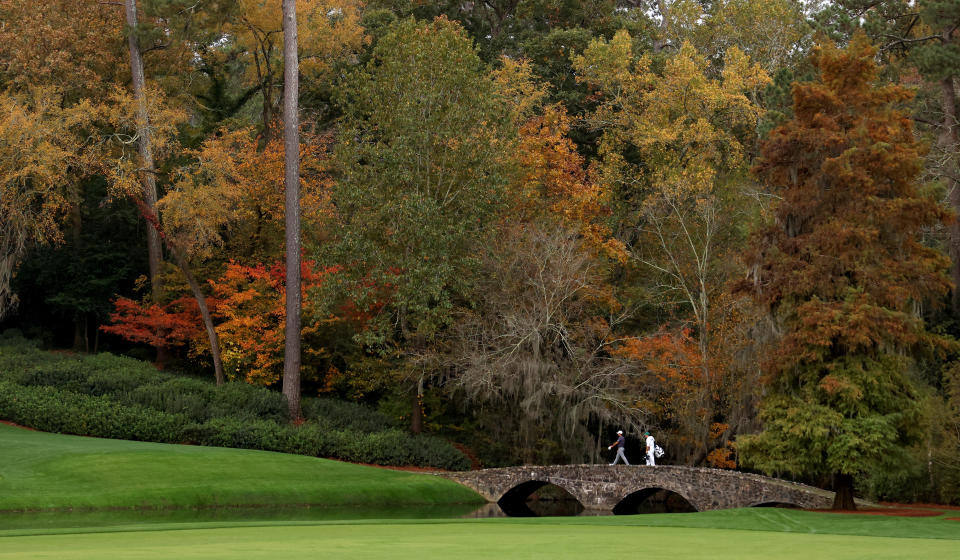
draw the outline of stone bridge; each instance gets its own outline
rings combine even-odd
[[[524,500],[539,488],[548,484],[556,485],[575,497],[588,511],[614,511],[618,506],[631,501],[635,503],[662,489],[679,495],[698,511],[779,504],[815,509],[831,507],[834,493],[809,486],[758,475],[726,470],[676,466],[654,466],[561,465],[557,466],[529,466],[489,469],[464,472],[438,473],[442,477],[458,482],[476,491],[489,501],[498,503],[506,511],[523,507]]]

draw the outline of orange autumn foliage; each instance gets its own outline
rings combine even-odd
[[[62,89],[66,104],[72,104],[83,98],[95,103],[108,97],[114,84],[129,80],[129,66],[126,42],[124,38],[122,12],[108,2],[98,2],[87,0],[47,0],[43,2],[27,2],[20,0],[0,0],[0,61],[0,81],[8,91],[25,91],[38,86],[55,86]]]
[[[671,402],[690,394],[698,387],[703,385],[705,371],[697,343],[688,327],[676,332],[662,330],[651,337],[627,339],[617,351],[619,355],[641,362],[648,376],[648,382],[655,380],[657,385],[663,388],[658,399],[660,410],[665,412],[671,409]]]
[[[242,379],[249,383],[267,385],[277,382],[282,377],[284,357],[285,295],[285,267],[281,261],[268,266],[261,264],[249,266],[231,262],[221,278],[209,281],[218,302],[213,313],[223,321],[216,328],[221,341],[226,374],[233,379]],[[318,322],[306,321],[301,330],[301,336],[304,341],[302,363],[303,370],[318,366],[327,355],[322,341],[317,340],[322,325],[340,320],[332,317]],[[305,317],[311,317],[315,302],[310,293],[321,285],[327,275],[337,273],[338,267],[315,270],[315,261],[306,260],[301,263],[303,313]]]
[[[639,408],[647,410],[667,435],[673,459],[682,463],[699,463],[703,460],[713,467],[730,468],[735,466],[730,445],[724,443],[730,427],[725,423],[714,420],[724,412],[722,405],[727,388],[729,368],[720,363],[705,364],[699,343],[691,329],[684,328],[676,331],[661,330],[653,336],[627,339],[616,352],[619,356],[637,361],[643,373],[635,390],[640,397]]]
[[[231,262],[220,278],[208,281],[213,294],[206,300],[213,314],[219,321],[216,327],[220,340],[226,374],[232,379],[238,379],[255,384],[271,385],[280,379],[283,367],[285,310],[285,271],[283,263],[246,265]],[[210,352],[196,300],[186,295],[163,305],[118,298],[115,303],[116,309],[111,316],[111,324],[100,328],[105,332],[118,335],[129,341],[170,348],[189,346],[192,356]],[[362,314],[348,310],[342,316],[306,323],[300,334],[309,344],[304,344],[303,367],[326,370],[324,359],[327,355],[320,332],[324,326],[338,321],[362,319]],[[338,271],[338,266],[316,271],[314,262],[307,260],[302,263],[304,314],[309,317],[315,308],[311,292],[321,285],[325,277]]]
[[[562,106],[554,105],[545,108],[543,114],[530,119],[521,126],[517,158],[524,172],[513,191],[515,208],[528,220],[545,213],[559,219],[568,226],[575,228],[591,248],[608,257],[622,262],[626,260],[626,252],[622,242],[614,238],[610,229],[601,221],[611,213],[605,204],[606,194],[600,185],[590,180],[586,172],[583,158],[577,152],[574,144],[567,135],[571,127],[571,120]]]

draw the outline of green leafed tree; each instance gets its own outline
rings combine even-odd
[[[768,384],[761,414],[764,431],[738,439],[743,464],[770,473],[787,473],[819,479],[833,475],[837,509],[854,509],[853,484],[856,477],[898,467],[910,443],[921,436],[919,399],[911,368],[918,354],[944,348],[948,342],[926,330],[920,309],[950,291],[948,258],[920,243],[921,230],[948,219],[945,208],[919,191],[916,181],[922,166],[922,148],[914,139],[911,122],[900,108],[911,94],[900,86],[876,87],[875,50],[863,35],[857,35],[845,50],[820,45],[812,57],[820,77],[814,82],[794,85],[794,118],[772,132],[764,144],[755,174],[781,198],[769,225],[757,231],[747,258],[751,275],[742,285],[774,318],[780,339],[765,364]]]
[[[337,214],[338,241],[329,245],[333,260],[346,266],[340,282],[350,300],[361,308],[376,310],[363,342],[387,354],[421,350],[439,329],[450,323],[452,307],[470,297],[478,261],[474,247],[482,239],[505,182],[507,153],[512,143],[507,103],[461,27],[441,17],[431,22],[401,21],[379,40],[368,65],[344,86],[347,114],[336,153],[340,174],[332,195]]]

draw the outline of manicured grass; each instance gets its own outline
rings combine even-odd
[[[742,508],[694,513],[618,516],[601,518],[597,522],[607,525],[658,527],[671,527],[697,529],[722,529],[750,531],[907,538],[960,540],[960,522],[945,519],[958,516],[956,510],[937,517],[904,517],[861,514],[839,514],[775,508]],[[555,523],[577,524],[579,518],[556,518]],[[527,520],[534,524],[548,521],[545,517]],[[955,544],[960,552],[960,543]]]
[[[265,452],[119,441],[41,433],[0,425],[0,510],[55,508],[106,508],[175,506],[324,504],[323,508],[285,510],[256,508],[224,516],[216,512],[241,510],[159,510],[140,517],[139,512],[97,511],[80,514],[60,512],[0,514],[0,560],[54,558],[67,560],[200,558],[237,560],[330,558],[407,560],[504,558],[584,560],[588,558],[699,559],[955,559],[960,551],[960,522],[939,517],[913,518],[834,514],[762,508],[684,514],[516,519],[384,519],[397,516],[448,516],[460,513],[451,508],[424,510],[416,505],[482,501],[471,491],[436,477],[371,468],[307,457]]]
[[[0,510],[190,507],[241,505],[279,505],[310,504],[330,506],[484,503],[477,494],[457,484],[433,476],[380,469],[309,457],[259,451],[149,443],[70,436],[30,431],[0,424]]]
[[[420,560],[429,559],[485,559],[492,558],[553,559],[624,558],[663,559],[839,559],[956,559],[958,548],[957,540],[853,536],[716,529],[699,529],[607,524],[603,518],[580,519],[577,524],[548,519],[535,523],[520,519],[418,523],[365,523],[221,528],[12,537],[0,537],[0,560],[54,558],[69,560],[112,558],[151,560],[165,558],[190,559],[303,559],[323,558]]]

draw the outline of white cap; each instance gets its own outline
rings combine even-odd
[[[619,430],[618,429],[617,434],[622,435],[623,433],[623,431],[621,430]]]

